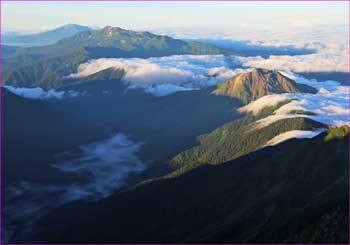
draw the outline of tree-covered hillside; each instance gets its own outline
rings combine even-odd
[[[227,52],[211,45],[193,41],[187,42],[166,36],[161,36],[146,32],[137,32],[108,26],[99,31],[84,31],[63,39],[51,45],[37,47],[23,48],[17,50],[4,59],[3,71],[4,75],[3,81],[6,85],[26,87],[35,87],[39,86],[45,89],[60,88],[71,84],[63,78],[75,71],[80,64],[90,59],[103,58],[128,58],[137,57],[142,58],[155,57],[180,54],[218,54]]]
[[[208,134],[202,135],[198,137],[199,144],[194,147],[176,155],[169,163],[174,167],[178,169],[169,176],[176,176],[191,169],[195,168],[203,164],[219,164],[231,160],[259,149],[265,146],[269,140],[282,133],[293,130],[313,130],[326,127],[325,125],[304,117],[288,118],[277,121],[263,127],[258,127],[253,123],[271,114],[275,109],[288,102],[287,100],[274,107],[267,107],[257,115],[249,114],[242,118],[226,124],[216,129]]]
[[[161,179],[129,190],[121,191],[105,200],[95,203],[76,203],[56,210],[40,221],[41,231],[31,241],[50,243],[57,241],[71,243],[79,242],[134,243],[150,242],[155,243],[314,243],[348,243],[348,164],[349,134],[327,140],[327,134],[334,134],[329,131],[310,139],[294,139],[272,147],[268,147],[220,165],[206,165],[174,178]]]

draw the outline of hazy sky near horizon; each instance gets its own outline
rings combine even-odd
[[[283,29],[288,28],[306,28],[322,26],[348,25],[349,12],[349,2],[344,2],[1,2],[2,12],[2,30],[33,31],[38,31],[50,29],[70,23],[99,27],[109,25],[132,29],[151,29],[171,27],[224,27],[263,28]]]

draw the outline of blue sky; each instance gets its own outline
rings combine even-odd
[[[249,28],[254,27],[285,28],[305,28],[323,25],[331,26],[336,25],[348,25],[348,2],[2,2],[2,27],[6,30],[43,30],[53,28],[70,23],[101,27],[108,25],[117,26],[132,29],[148,29],[172,27],[228,27],[237,26]]]

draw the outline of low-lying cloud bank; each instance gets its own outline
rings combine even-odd
[[[57,91],[53,89],[46,91],[39,87],[34,88],[16,87],[6,85],[6,86],[3,87],[7,89],[11,92],[19,96],[30,99],[38,99],[42,100],[51,99],[60,99],[69,97],[71,98],[76,97],[80,95],[80,93],[75,91],[70,90],[68,91]]]
[[[350,86],[342,86],[338,83],[333,81],[318,82],[314,80],[309,80],[293,74],[284,72],[283,74],[295,80],[296,82],[306,84],[315,88],[319,91],[315,94],[302,93],[296,94],[287,93],[283,94],[277,94],[265,96],[239,109],[242,112],[249,112],[256,114],[266,107],[274,106],[283,101],[292,100],[288,103],[275,110],[273,114],[256,122],[255,125],[259,127],[264,127],[274,122],[285,118],[298,117],[303,117],[310,118],[316,121],[329,125],[337,126],[346,125],[350,126],[349,117],[350,111],[349,107],[350,99]],[[310,112],[305,114],[295,114],[294,111],[299,111]]]
[[[301,55],[291,56],[287,55],[279,56],[272,55],[267,58],[264,58],[260,56],[252,57],[240,57],[239,59],[243,66],[252,67],[262,68],[274,70],[283,70],[295,72],[349,72],[349,63],[347,55],[341,54],[316,53],[316,54]]]
[[[285,24],[280,28],[263,26],[263,28],[258,28],[256,24],[250,24],[246,25],[242,23],[235,26],[224,28],[217,27],[213,28],[208,27],[204,28],[168,28],[158,31],[158,33],[165,34],[180,38],[193,39],[217,39],[217,42],[224,42],[229,43],[231,40],[232,46],[226,46],[225,48],[236,50],[240,48],[240,43],[257,48],[261,51],[261,56],[242,58],[241,60],[244,65],[264,68],[269,69],[275,69],[298,72],[310,72],[314,71],[321,72],[333,72],[338,71],[345,72],[349,72],[349,60],[348,56],[349,50],[349,37],[348,32],[349,24],[335,25],[330,25],[301,27],[299,23],[303,21],[292,19],[288,25],[288,31],[285,30]],[[286,50],[286,55],[280,56],[274,56],[264,59],[263,51],[274,47],[280,50],[290,46],[294,49],[309,50],[314,50],[316,53],[305,55],[289,55]],[[287,21],[285,18],[280,21]]]
[[[80,186],[75,193],[83,195],[76,198],[92,197],[101,198],[108,196],[109,194],[123,185],[125,180],[129,173],[142,171],[145,167],[138,158],[136,154],[142,144],[131,141],[126,135],[120,133],[115,135],[110,139],[94,143],[89,145],[80,146],[82,153],[79,158],[74,159],[55,164],[53,166],[63,172],[74,173],[81,176],[87,176],[87,184]]]
[[[331,28],[327,26],[321,27],[315,27],[303,29],[298,28],[294,31],[290,31],[286,32],[277,30],[249,32],[241,33],[253,44],[251,45],[282,47],[286,45],[291,45],[294,47],[304,49],[315,50],[315,53],[309,54],[292,56],[288,55],[277,56],[273,55],[265,59],[259,56],[253,57],[242,57],[241,61],[243,65],[269,69],[273,69],[296,72],[349,72],[349,59],[348,54],[349,46],[348,25],[340,25]],[[236,34],[234,38],[238,38]]]
[[[60,155],[61,158],[70,159],[51,165],[64,173],[74,174],[76,181],[68,184],[64,183],[53,185],[45,185],[28,182],[21,182],[14,185],[5,190],[4,200],[6,204],[4,207],[6,235],[7,239],[11,239],[12,230],[16,227],[16,222],[25,223],[25,227],[21,227],[24,236],[30,230],[38,219],[54,208],[77,200],[94,199],[100,199],[108,196],[114,191],[118,189],[124,185],[127,177],[132,173],[137,173],[145,169],[143,164],[136,155],[142,143],[131,141],[125,134],[118,133],[109,139],[82,146],[80,147],[81,153],[64,153]]]
[[[70,78],[82,78],[96,73],[109,68],[120,69],[125,70],[126,74],[123,79],[124,83],[130,86],[128,88],[139,88],[143,89],[147,92],[159,96],[164,96],[179,91],[186,91],[211,86],[230,78],[237,74],[246,70],[239,68],[240,64],[237,57],[220,55],[173,55],[175,56],[157,57],[146,59],[133,58],[129,59],[102,58],[89,61],[80,65],[77,72],[68,76]]]
[[[127,59],[107,58],[95,59],[82,64],[78,68],[77,72],[66,76],[69,78],[82,78],[96,73],[109,68],[120,69],[125,70],[126,74],[122,80],[131,88],[139,88],[143,89],[147,92],[159,96],[164,96],[179,91],[184,91],[211,86],[230,78],[237,74],[251,69],[255,67],[273,70],[280,70],[288,72],[348,72],[349,63],[347,55],[343,52],[339,53],[331,49],[319,51],[313,54],[288,56],[290,55],[276,56],[272,55],[267,58],[262,58],[261,56],[251,57],[230,56],[218,55],[178,55],[162,57],[155,57],[146,59],[134,58]]]
[[[325,131],[325,129],[321,129],[319,130],[312,131],[306,130],[293,130],[285,132],[276,136],[270,140],[266,143],[266,146],[270,146],[278,144],[289,139],[296,138],[312,138],[316,136]]]

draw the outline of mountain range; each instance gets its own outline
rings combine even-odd
[[[31,46],[38,46],[49,45],[54,43],[62,39],[73,35],[79,32],[86,31],[94,31],[90,27],[74,24],[69,24],[47,31],[34,34],[20,35],[21,34],[9,35],[3,35],[3,41],[2,39],[3,44],[7,45],[16,46],[26,47]]]
[[[60,88],[71,85],[64,77],[76,71],[79,65],[91,59],[114,57],[115,58],[132,58],[134,57],[143,58],[182,54],[212,54],[229,53],[229,52],[208,44],[193,41],[187,42],[166,36],[155,35],[148,32],[139,32],[131,31],[116,27],[107,26],[99,31],[83,31],[50,45],[37,47],[31,47],[18,49],[9,55],[4,60],[4,76],[3,81],[5,85],[24,87],[41,87],[47,90],[54,88]]]
[[[3,59],[4,85],[1,89],[2,101],[2,180],[6,197],[3,201],[4,228],[1,235],[6,243],[348,243],[348,180],[349,126],[333,127],[319,120],[323,115],[321,110],[294,109],[265,124],[260,122],[276,115],[277,110],[297,100],[287,98],[253,113],[243,109],[267,95],[295,94],[311,96],[317,103],[320,92],[329,97],[333,91],[321,90],[297,82],[278,71],[255,68],[244,70],[220,81],[221,76],[205,74],[201,78],[213,81],[200,88],[192,87],[162,96],[147,93],[143,87],[131,88],[125,77],[130,75],[126,69],[105,68],[86,76],[67,76],[78,71],[79,65],[92,59],[105,58],[144,58],[186,54],[196,55],[233,54],[225,49],[195,41],[185,41],[165,36],[108,26],[100,30],[91,30],[81,26],[69,25],[61,29],[23,40],[29,42],[47,42],[42,46],[21,47],[5,46]],[[13,93],[23,87],[53,93],[62,93],[62,98],[31,99],[22,97]],[[142,169],[116,179],[116,167],[122,173],[136,162],[142,163]],[[313,137],[275,139],[288,132],[311,133]],[[122,140],[112,137],[116,133],[126,135]],[[340,109],[331,104],[329,110]]]

